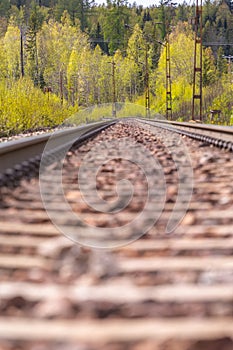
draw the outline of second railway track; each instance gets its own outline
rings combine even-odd
[[[151,125],[156,125],[163,129],[168,130],[179,133],[179,134],[187,136],[194,139],[198,141],[205,142],[209,144],[217,147],[226,149],[233,152],[233,128],[229,126],[222,126],[214,125],[189,122],[190,123],[162,120],[152,120],[148,119],[143,121]]]
[[[22,178],[14,189],[5,185],[1,187],[0,237],[0,350],[54,350],[125,350],[228,350],[232,349],[233,319],[233,217],[233,161],[231,152],[210,146],[205,142],[196,141],[184,136],[171,137],[171,132],[139,121],[127,120],[111,126],[66,155],[62,168],[64,197],[73,212],[79,216],[80,222],[71,222],[59,193],[44,176],[46,199],[53,197],[49,205],[49,213],[45,211],[41,196],[40,182],[36,176],[29,179]],[[192,190],[189,206],[182,200],[174,213],[174,220],[180,220],[186,214],[179,225],[174,226],[171,232],[167,233],[167,224],[174,210],[183,178],[176,165],[182,165],[184,154],[183,147],[186,148],[192,171],[185,189]],[[142,220],[133,230],[124,232],[122,227],[133,221],[144,210],[148,195],[148,183],[157,190],[152,193],[152,203]],[[90,178],[99,166],[95,185],[103,205],[101,213],[89,205],[82,192],[93,206],[99,205]],[[72,231],[72,238],[85,244],[79,245],[64,237],[57,227],[67,228]],[[60,164],[51,164],[48,169],[54,174],[54,184]],[[85,161],[87,166],[80,176],[78,185],[78,171]],[[160,164],[153,169],[148,153]],[[107,241],[111,249],[95,249],[94,245],[104,246]],[[162,211],[155,198],[164,199]],[[162,169],[163,179],[158,178],[157,169]],[[119,153],[116,145],[125,149],[125,154]],[[133,195],[129,198],[130,188],[129,181],[134,189]],[[133,156],[134,162],[127,159],[127,151]],[[148,223],[151,228],[144,232],[143,225]],[[99,228],[97,237],[90,227]],[[139,144],[145,150],[144,154],[138,151]],[[51,214],[56,221],[57,228],[51,221]],[[117,183],[124,180],[121,187],[117,188]],[[96,155],[92,149],[103,151]],[[157,214],[156,223],[150,225]],[[160,190],[165,189],[164,198]],[[110,206],[105,210],[106,202]]]

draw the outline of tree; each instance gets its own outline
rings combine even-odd
[[[8,14],[10,7],[10,1],[8,0],[1,0],[0,5],[0,17],[7,17],[8,15]]]
[[[128,57],[123,56],[120,50],[117,50],[113,58],[113,61],[115,65],[115,74],[116,96],[116,100],[121,102],[126,101],[135,101],[136,96],[139,92],[138,77],[138,67],[134,61]]]
[[[193,59],[194,37],[193,31],[189,25],[180,23],[175,30],[170,36],[171,69],[172,86],[173,106],[174,117],[182,110],[182,113],[187,116],[191,111],[191,97],[193,77]],[[164,46],[163,47],[155,77],[154,75],[155,83],[152,79],[152,84],[156,86],[156,97],[154,104],[158,112],[165,113],[166,107],[166,50]]]
[[[104,36],[104,40],[108,42],[109,51],[111,55],[119,48],[123,48],[124,46],[125,29],[125,25],[128,21],[127,1],[119,0],[114,0],[108,2],[109,9],[103,14],[100,22],[103,30]]]
[[[127,55],[130,59],[134,60],[139,67],[144,60],[146,47],[146,42],[142,29],[138,26],[140,25],[136,24],[133,30],[133,32],[129,39],[128,44],[127,51]]]
[[[212,84],[216,81],[216,71],[215,60],[212,51],[210,47],[209,47],[203,50],[203,77],[202,75],[203,81],[203,87],[208,86]]]
[[[75,50],[81,53],[81,51],[89,47],[89,45],[86,34],[82,33],[80,29],[72,26],[69,16],[66,11],[62,19],[62,23],[55,22],[54,20],[50,20],[48,23],[44,23],[41,30],[38,35],[38,57],[40,65],[40,68],[43,74],[43,78],[47,86],[50,86],[55,93],[60,94],[62,88],[64,88],[64,96],[68,98],[68,93],[66,89],[68,64],[69,64],[71,53]]]
[[[165,8],[165,4],[163,0],[160,0],[159,15],[159,22],[163,23],[162,24],[160,28],[161,28],[161,37],[163,41],[166,35],[166,19]]]
[[[4,38],[2,37],[0,37],[0,81],[6,80],[5,79],[7,75],[7,66],[6,53],[4,43]]]
[[[80,21],[81,29],[83,32],[87,26],[88,22],[88,18],[89,12],[91,8],[94,3],[94,0],[58,0],[55,11],[57,20],[60,20],[64,11],[68,11],[69,14],[73,25],[75,25],[77,19]]]
[[[226,59],[222,56],[224,56],[224,52],[222,47],[220,46],[217,53],[217,57],[216,66],[217,70],[217,74],[220,78],[224,73],[227,73],[227,64]]]
[[[37,6],[34,2],[32,10],[30,14],[26,36],[26,42],[27,64],[27,70],[29,75],[32,79],[34,81],[35,85],[43,85],[43,83],[41,79],[39,68],[38,58],[37,45],[37,34],[41,28],[44,20],[44,15],[39,6]]]
[[[225,0],[225,1],[228,6],[230,11],[233,12],[233,1],[231,0]]]
[[[146,34],[142,31],[138,25],[135,25],[133,33],[128,42],[127,53],[129,58],[134,61],[137,68],[137,89],[138,93],[142,94],[146,91],[148,105],[149,104],[150,84],[150,77],[153,66],[154,50],[154,44],[150,43],[151,37]]]
[[[73,106],[76,102],[79,106],[80,99],[78,94],[79,86],[78,82],[79,78],[79,68],[78,64],[79,60],[79,56],[78,52],[76,48],[73,48],[69,58],[69,60],[67,68],[67,83],[68,93],[68,97],[69,103],[70,101]]]
[[[182,22],[186,21],[186,22],[188,21],[188,17],[187,4],[184,2],[183,4],[179,4],[176,11],[176,22],[182,21]]]
[[[107,5],[97,6],[93,5],[93,0],[0,0],[0,7],[0,29],[0,77],[4,82],[4,86],[11,87],[15,94],[20,85],[19,81],[26,81],[24,92],[26,97],[26,86],[39,85],[29,91],[39,91],[44,85],[52,90],[50,98],[56,95],[56,100],[66,105],[66,101],[75,108],[79,106],[87,106],[98,103],[113,102],[113,80],[116,88],[116,100],[121,101],[136,101],[144,104],[144,93],[149,91],[155,108],[159,111],[165,111],[166,103],[166,78],[165,73],[166,57],[163,44],[169,31],[168,24],[176,25],[176,29],[170,34],[171,49],[171,69],[173,104],[174,115],[188,116],[190,110],[192,91],[194,35],[192,28],[187,23],[193,12],[194,6],[186,3],[174,6],[171,0],[161,0],[159,6],[153,6],[146,10],[136,4],[129,6],[126,0],[108,0]],[[209,46],[203,50],[203,105],[206,111],[212,106],[217,106],[221,109],[231,108],[230,98],[232,89],[227,68],[227,62],[222,56],[232,54],[233,47],[225,44],[233,43],[233,19],[231,9],[231,0],[216,1],[208,0],[203,3],[203,42]],[[156,21],[163,23],[155,26]],[[227,81],[228,88],[223,87]],[[216,96],[224,94],[223,98]],[[21,75],[25,79],[19,79]]]
[[[16,80],[20,75],[20,31],[18,27],[11,21],[10,22],[7,31],[4,38],[4,48],[6,64],[6,69],[7,77],[11,80]]]
[[[203,25],[204,27],[207,21],[209,21],[213,26],[216,21],[216,17],[217,9],[218,9],[216,5],[213,1],[209,0],[206,0],[203,7]]]
[[[98,45],[107,55],[108,53],[108,47],[107,42],[104,41],[104,34],[103,36],[102,28],[99,22],[97,22],[97,24],[93,26],[92,31],[91,29],[90,36],[91,48],[94,49]]]
[[[143,14],[143,22],[145,25],[145,22],[150,21],[152,21],[152,19],[150,15],[150,13],[148,9],[146,9]]]
[[[22,6],[19,8],[15,6],[13,6],[12,9],[12,13],[11,20],[15,23],[13,24],[17,25],[20,31],[20,70],[21,76],[22,78],[25,74],[25,50],[26,30],[26,26],[27,20],[26,16],[25,7],[22,7]]]
[[[0,38],[4,36],[7,30],[8,25],[8,21],[7,18],[2,17],[1,19],[0,17]]]

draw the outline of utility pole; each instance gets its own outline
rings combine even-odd
[[[115,71],[116,63],[114,61],[114,57],[112,60],[112,117],[115,118],[116,118],[116,90],[115,75]]]
[[[20,28],[20,61],[21,73],[21,77],[24,77],[24,59],[23,44],[23,30],[21,25]]]
[[[148,58],[148,44],[146,44],[146,48],[145,65],[145,99],[146,117],[150,118],[150,96],[149,79],[149,75]]]
[[[157,42],[165,48],[166,73],[166,116],[167,120],[172,120],[172,91],[171,72],[171,63],[170,48],[169,33],[167,33],[165,45],[163,42],[156,40]]]
[[[161,24],[163,25],[163,29],[166,33],[165,39],[165,43],[162,42],[158,40],[155,41],[164,47],[165,47],[165,60],[166,68],[165,66],[166,72],[166,116],[167,120],[172,120],[172,91],[171,70],[171,65],[170,44],[169,36],[170,32],[170,25],[168,20],[164,17],[164,22],[157,22],[157,24]],[[171,6],[175,4],[169,2],[167,0],[166,4]]]
[[[195,21],[194,23],[195,27],[195,38],[194,57],[193,86],[192,109],[192,120],[194,120],[199,119],[202,123],[202,0],[196,0],[196,4]],[[198,111],[198,114],[196,114],[196,111]]]
[[[170,52],[170,48],[169,33],[168,31],[166,38],[166,116],[167,120],[172,120],[172,96],[171,77],[171,65]]]
[[[63,105],[63,101],[64,97],[63,92],[63,74],[62,69],[60,69],[59,74],[59,81],[60,93],[60,97],[61,105]]]

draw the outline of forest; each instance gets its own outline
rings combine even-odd
[[[145,82],[148,86],[150,99],[150,107],[153,112],[165,115],[166,109],[166,59],[164,42],[168,37],[170,44],[173,120],[190,120],[193,85],[194,27],[192,19],[195,15],[195,5],[185,3],[177,4],[169,0],[161,0],[157,4],[147,8],[121,0],[107,0],[105,5],[97,5],[94,0],[1,0],[0,5],[0,134],[7,134],[40,127],[60,124],[70,116],[90,106],[114,102],[112,101],[145,105]],[[231,63],[233,56],[233,0],[203,0],[202,14],[203,34],[202,54],[203,110],[204,121],[222,124],[233,124],[233,83]],[[212,109],[221,111],[218,117],[210,118]]]

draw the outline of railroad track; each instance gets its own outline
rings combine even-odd
[[[151,124],[158,125],[158,126],[167,130],[176,131],[176,132],[194,139],[199,141],[206,142],[217,147],[224,148],[230,151],[233,151],[233,127],[225,126],[210,125],[197,123],[188,123],[171,121],[163,120],[152,120],[148,119],[143,121]]]
[[[188,350],[231,350],[233,342],[233,272],[233,220],[232,216],[233,202],[233,161],[230,147],[219,149],[208,145],[206,141],[199,141],[173,133],[150,122],[127,120],[111,125],[100,125],[105,129],[68,151],[62,162],[59,149],[41,158],[40,180],[36,175],[25,177],[25,173],[19,173],[18,164],[7,187],[5,167],[1,187],[0,238],[0,348],[4,350],[20,349],[113,350],[119,349]],[[51,154],[55,155],[56,162],[51,162]],[[62,192],[59,186],[62,173]],[[15,173],[18,181],[12,180]]]
[[[97,133],[105,128],[109,125],[114,124],[114,121],[106,121],[104,122],[100,122],[92,123],[88,125],[69,128],[52,133],[45,133],[40,135],[23,138],[6,143],[0,143],[0,158],[1,156],[0,172],[1,176],[0,181],[1,185],[5,185],[9,182],[9,178],[16,179],[21,177],[39,166],[42,154],[48,141],[50,140],[51,148],[48,155],[52,154],[58,157],[58,154],[66,147],[70,147],[77,139],[79,144],[86,139]]]

